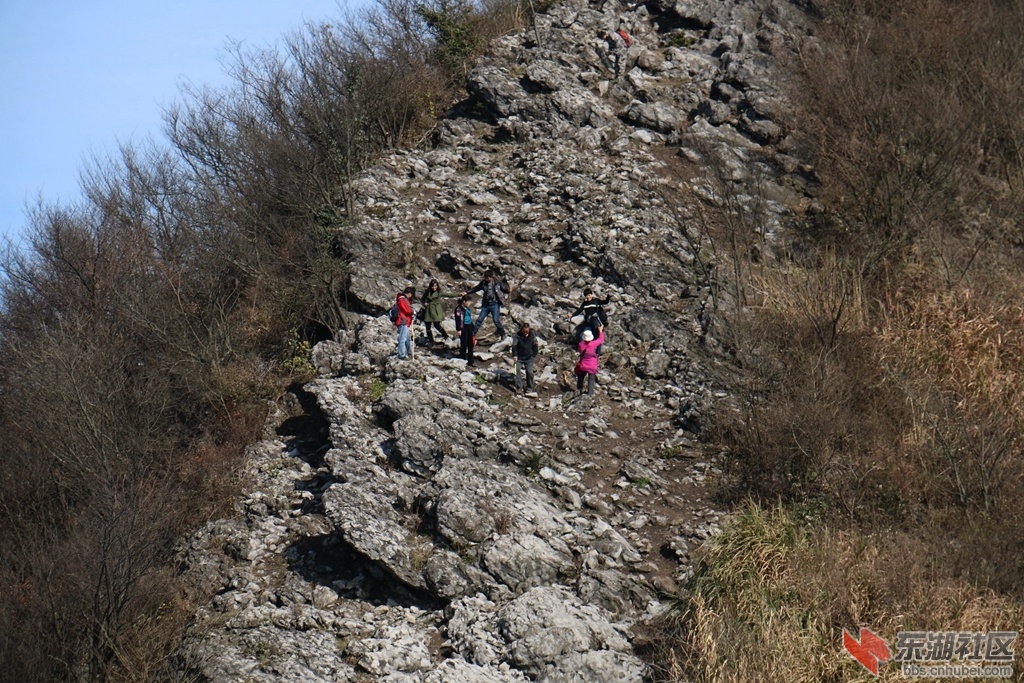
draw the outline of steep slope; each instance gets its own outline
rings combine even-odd
[[[707,276],[713,265],[697,203],[751,202],[747,184],[776,199],[758,207],[759,229],[770,234],[800,202],[798,164],[785,155],[785,134],[775,115],[784,105],[771,84],[770,51],[783,49],[801,18],[786,2],[682,2],[629,7],[572,0],[539,17],[535,29],[499,39],[468,77],[471,98],[442,123],[432,149],[397,152],[358,182],[364,219],[346,228],[342,240],[352,260],[348,327],[313,351],[320,377],[283,401],[248,462],[248,491],[233,517],[212,523],[195,535],[182,560],[197,590],[217,593],[197,611],[186,646],[190,667],[210,681],[640,681],[649,673],[635,651],[638,626],[657,612],[659,593],[670,593],[688,570],[692,549],[715,532],[720,513],[709,504],[703,485],[714,464],[696,438],[715,402],[728,397],[728,365],[720,360],[712,330],[717,299]],[[455,291],[476,284],[484,268],[496,268],[514,288],[505,326],[529,322],[542,340],[537,399],[513,394],[507,343],[495,343],[490,322],[483,326],[475,372],[448,348],[418,348],[413,362],[396,360],[394,330],[383,313],[411,277],[418,290],[433,276]],[[575,395],[570,315],[587,285],[613,301],[597,397]],[[619,80],[613,79],[595,34],[622,24],[636,37]]]

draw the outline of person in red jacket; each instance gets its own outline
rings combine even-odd
[[[395,306],[397,313],[394,323],[398,330],[398,341],[397,354],[399,359],[408,360],[412,358],[413,351],[412,336],[411,332],[413,320],[412,298],[415,292],[414,288],[408,286],[403,292],[397,295]]]

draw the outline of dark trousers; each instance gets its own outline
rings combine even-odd
[[[442,327],[440,322],[436,321],[425,322],[427,340],[430,344],[434,344],[434,339],[431,325],[436,329],[443,339],[448,339],[448,336]]]
[[[587,394],[592,395],[595,393],[596,375],[587,373],[577,374],[577,391],[582,394],[584,382],[585,380],[587,383]]]
[[[460,342],[459,357],[467,361],[469,365],[474,365],[474,343],[473,345],[474,330],[472,325],[466,323],[463,327],[460,333]]]

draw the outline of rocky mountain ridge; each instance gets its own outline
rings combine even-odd
[[[758,202],[759,229],[770,235],[804,199],[800,164],[790,156],[782,121],[785,99],[773,85],[772,55],[804,35],[802,9],[783,0],[656,0],[644,6],[570,0],[537,17],[536,27],[497,40],[467,78],[471,97],[441,124],[431,149],[394,152],[357,181],[363,218],[341,236],[351,262],[347,327],[312,352],[318,378],[282,399],[247,460],[246,489],[234,516],[210,523],[182,550],[182,563],[197,593],[213,596],[199,607],[185,644],[189,667],[202,679],[212,681],[495,682],[642,681],[652,674],[637,652],[643,627],[688,574],[694,548],[716,532],[722,512],[709,503],[705,483],[716,467],[696,438],[717,403],[728,399],[730,370],[712,334],[714,300],[708,277],[715,264],[699,219],[699,204],[720,205],[723,179],[740,205]],[[541,340],[536,399],[514,395],[507,342],[495,342],[489,321],[483,325],[476,370],[454,357],[454,347],[418,347],[411,362],[396,359],[394,328],[383,313],[401,288],[437,277],[450,289],[471,288],[485,268],[496,268],[514,288],[505,326],[529,322]],[[613,301],[597,397],[576,396],[570,372],[575,359],[568,318],[588,285]],[[623,25],[636,37],[617,81],[595,37],[598,30]]]

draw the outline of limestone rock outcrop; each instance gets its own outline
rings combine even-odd
[[[349,327],[315,348],[311,359],[319,375],[292,397],[306,412],[298,423],[279,414],[267,438],[249,450],[245,492],[233,515],[197,531],[180,557],[199,594],[213,596],[199,607],[186,641],[187,666],[212,682],[639,682],[647,668],[632,647],[638,629],[659,611],[659,597],[688,576],[694,548],[717,531],[718,512],[708,505],[703,485],[716,463],[698,444],[707,415],[728,398],[729,374],[714,333],[714,309],[728,293],[710,288],[715,263],[701,211],[729,202],[744,208],[748,229],[766,235],[783,226],[802,199],[798,166],[788,154],[784,96],[773,84],[772,59],[803,30],[799,6],[780,0],[656,0],[643,6],[568,0],[537,18],[534,29],[498,39],[467,77],[475,117],[453,115],[439,124],[436,147],[389,154],[354,184],[367,212],[342,235],[351,262]],[[497,341],[489,321],[480,330],[476,369],[454,356],[458,345],[418,346],[411,362],[395,359],[395,332],[384,312],[415,271],[419,289],[433,276],[455,291],[474,286],[485,268],[496,268],[513,289],[504,325],[530,324],[540,339],[536,397],[515,394],[508,341]],[[572,376],[574,323],[568,320],[586,287],[594,287],[610,315],[597,397],[577,396]],[[620,23],[636,37],[615,80],[594,36]]]

